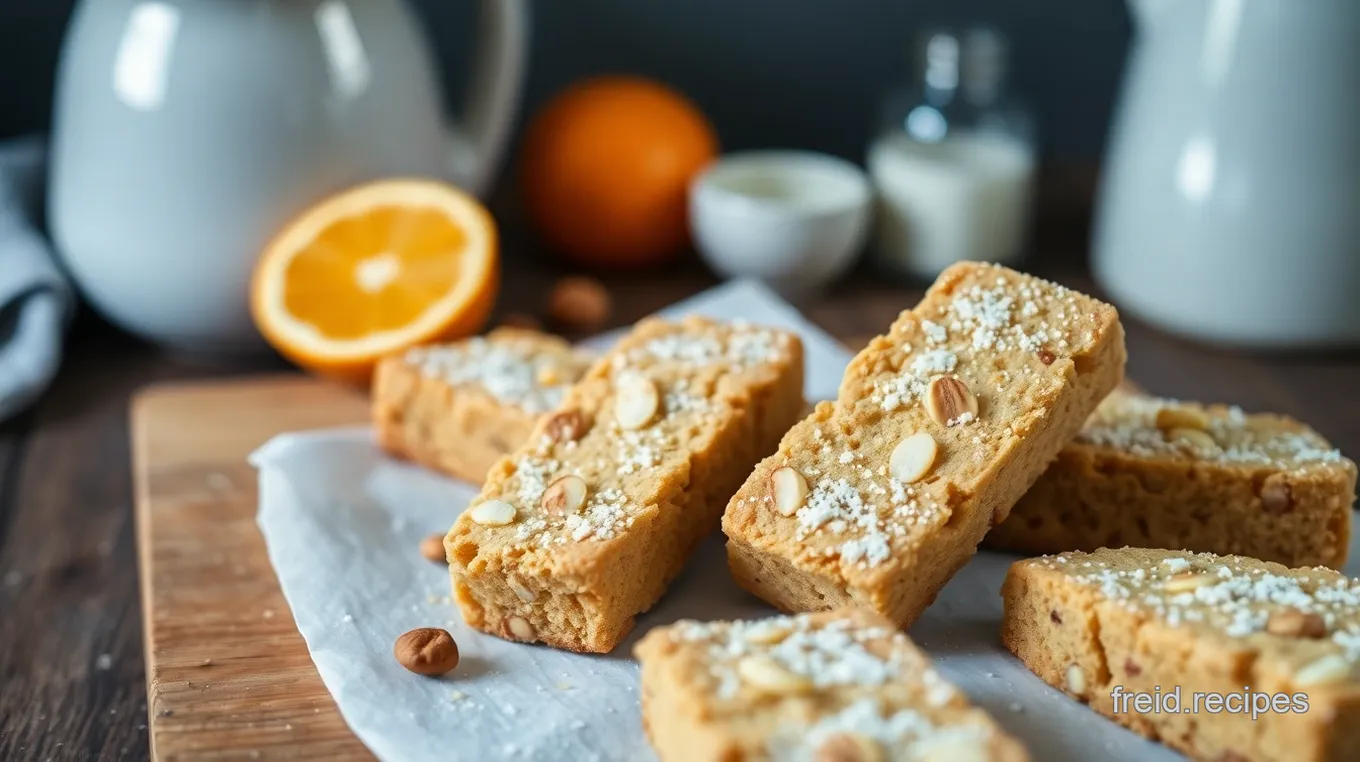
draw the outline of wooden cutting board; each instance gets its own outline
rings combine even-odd
[[[152,386],[140,392],[132,403],[131,426],[151,750],[156,761],[272,759],[373,760],[373,756],[348,729],[318,675],[281,592],[256,523],[257,476],[245,457],[277,433],[368,422],[368,400],[362,393],[308,377],[291,375]],[[868,336],[847,340],[847,346],[863,346]]]
[[[361,423],[368,418],[367,400],[361,393],[298,375],[150,387],[138,394],[132,405],[131,424],[151,748],[154,761],[268,759],[369,760],[373,757],[348,729],[316,671],[279,588],[255,520],[257,500],[256,475],[245,459],[255,448],[280,432]]]
[[[153,760],[370,760],[374,758],[348,729],[318,675],[281,592],[256,523],[257,476],[245,458],[260,445],[281,432],[366,423],[369,403],[362,393],[303,376],[291,375],[152,386],[139,393],[132,404],[131,425],[151,749]],[[863,346],[864,338],[845,341],[851,347]]]

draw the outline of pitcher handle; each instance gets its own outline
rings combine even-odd
[[[468,146],[454,146],[455,175],[463,177],[472,192],[482,196],[489,191],[506,147],[523,85],[529,31],[526,0],[480,0],[478,51],[474,58],[473,77],[464,112]]]

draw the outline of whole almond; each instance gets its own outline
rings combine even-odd
[[[567,410],[551,414],[544,424],[544,433],[555,442],[564,443],[578,440],[589,430],[590,423],[586,416],[579,410]]]
[[[457,646],[451,635],[445,630],[437,628],[418,628],[405,633],[398,638],[394,645],[394,656],[402,666],[414,673],[427,676],[439,676],[453,670],[459,662],[459,654]]]
[[[470,516],[475,523],[487,526],[503,526],[512,523],[515,519],[517,512],[514,506],[507,502],[496,500],[490,500],[477,505],[471,509]]]
[[[1189,592],[1215,583],[1215,578],[1207,574],[1196,572],[1181,572],[1166,579],[1163,584],[1163,591],[1168,594],[1177,594]]]
[[[805,693],[811,690],[813,686],[811,680],[785,667],[771,657],[760,655],[753,655],[742,658],[736,665],[737,672],[744,682],[758,692],[767,694],[782,695]]]
[[[953,376],[942,376],[934,379],[929,384],[926,395],[927,410],[933,420],[940,425],[949,426],[965,424],[977,417],[978,403],[975,397],[964,382]]]
[[[548,315],[560,326],[571,331],[588,332],[599,329],[609,321],[612,311],[612,298],[603,284],[592,277],[564,277],[554,285],[548,297]]]
[[[544,492],[541,501],[541,506],[544,511],[554,516],[563,516],[576,513],[585,503],[588,492],[588,488],[584,480],[574,475],[568,475],[560,478],[551,483]]]
[[[420,549],[421,555],[432,562],[443,563],[447,563],[446,552],[444,546],[444,535],[440,534],[432,534],[423,539],[420,545]]]
[[[1215,452],[1220,449],[1216,441],[1211,435],[1202,429],[1183,427],[1177,427],[1165,431],[1164,435],[1169,441],[1188,445],[1197,450],[1208,452]]]
[[[898,444],[890,455],[889,472],[893,478],[906,483],[913,483],[924,477],[931,469],[937,456],[938,447],[934,439],[928,433],[920,432],[905,438]]]
[[[506,628],[513,637],[521,641],[530,642],[536,640],[536,633],[532,625],[524,618],[516,615],[512,615],[506,619],[505,624]]]
[[[1181,428],[1205,431],[1209,428],[1209,420],[1204,412],[1196,408],[1188,407],[1169,406],[1159,409],[1155,418],[1155,426],[1164,431]]]
[[[536,598],[536,592],[513,579],[509,579],[508,585],[519,599],[527,603],[533,602]]]
[[[1355,669],[1349,660],[1341,654],[1334,653],[1321,657],[1302,668],[1294,675],[1294,683],[1298,686],[1316,686],[1336,684],[1348,680]]]
[[[1318,614],[1311,612],[1304,612],[1296,608],[1291,607],[1272,613],[1266,623],[1266,632],[1287,637],[1298,637],[1310,639],[1319,639],[1327,635],[1327,626],[1324,619]]]
[[[1067,687],[1071,693],[1078,695],[1084,695],[1087,686],[1087,682],[1083,671],[1077,664],[1071,664],[1067,669],[1065,674]]]
[[[809,488],[805,478],[796,470],[790,467],[781,467],[773,472],[770,477],[770,489],[776,508],[781,515],[792,516],[803,506],[809,493]]]
[[[636,372],[623,372],[614,380],[615,394],[614,410],[615,418],[620,427],[626,430],[640,429],[649,423],[659,410],[661,402],[656,386],[647,376]]]

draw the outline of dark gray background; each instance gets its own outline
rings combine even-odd
[[[677,86],[697,101],[716,123],[724,149],[759,147],[811,148],[861,160],[884,90],[911,77],[915,37],[930,23],[988,22],[1000,28],[1012,41],[1012,88],[1032,103],[1039,118],[1044,157],[1049,165],[1092,165],[1098,162],[1132,27],[1123,0],[538,0],[533,3],[533,39],[526,105],[531,109],[576,78],[602,72],[632,72],[653,76]],[[49,120],[52,82],[62,34],[73,0],[0,0],[0,138],[45,128]],[[463,85],[452,73],[464,71],[475,4],[472,0],[412,0],[427,22],[454,101]],[[218,2],[288,2],[292,0],[214,0]]]

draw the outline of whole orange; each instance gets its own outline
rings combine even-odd
[[[660,83],[637,77],[610,76],[588,80],[567,89],[543,107],[528,126],[520,158],[522,191],[529,217],[550,246],[580,265],[602,268],[633,268],[662,263],[677,254],[688,240],[687,187],[691,178],[717,155],[717,141],[710,123],[689,99]]]

